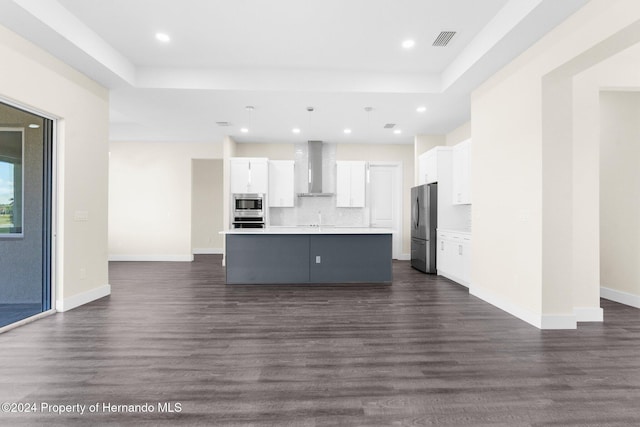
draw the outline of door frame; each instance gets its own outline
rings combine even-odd
[[[392,258],[400,260],[405,258],[410,255],[402,253],[404,244],[403,225],[403,220],[402,220],[404,200],[403,187],[403,180],[404,176],[403,169],[403,163],[399,161],[369,161],[367,167],[366,179],[367,191],[367,200],[371,201],[370,171],[371,167],[386,166],[393,167],[395,172],[396,185],[394,190],[398,198],[398,202],[394,208],[394,228],[397,232],[392,237],[393,245]],[[371,217],[369,214],[369,227],[371,224]],[[369,209],[372,207],[369,204]]]
[[[50,306],[49,310],[39,313],[6,326],[0,328],[0,333],[2,333],[33,321],[56,313],[56,302],[58,287],[58,283],[62,283],[58,279],[58,273],[61,269],[59,264],[58,247],[59,213],[59,187],[58,176],[59,169],[58,158],[58,142],[60,139],[61,126],[59,126],[60,117],[51,114],[24,104],[12,99],[0,95],[0,102],[20,110],[37,115],[43,118],[51,121],[51,156],[50,160],[51,174],[49,178],[51,188],[50,195],[50,213],[49,236],[50,252],[49,262],[50,288],[49,290]]]

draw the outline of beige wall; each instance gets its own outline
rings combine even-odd
[[[223,236],[218,233],[224,230],[223,221],[223,159],[192,159],[192,203],[191,222],[192,250],[194,254],[203,253],[222,253]]]
[[[637,71],[637,66],[640,62],[640,43],[626,49],[575,77],[573,83],[574,101],[574,140],[580,144],[580,168],[574,172],[574,182],[586,184],[581,186],[577,198],[588,201],[583,208],[574,212],[574,245],[577,249],[574,264],[579,264],[585,257],[582,252],[588,253],[601,244],[623,245],[629,243],[616,243],[610,240],[612,236],[606,232],[607,227],[611,227],[610,219],[600,218],[602,206],[607,203],[608,188],[601,185],[600,175],[596,172],[602,169],[602,173],[609,173],[602,168],[600,156],[601,146],[608,137],[601,129],[600,121],[604,127],[603,114],[600,96],[602,89],[624,91],[640,89],[640,75]],[[622,266],[613,266],[609,263],[616,260],[607,256],[608,250],[603,246],[595,256],[601,256],[596,270],[591,263],[587,268],[574,269],[574,298],[578,305],[584,306],[588,300],[597,300],[600,296],[622,303],[640,307],[640,295],[626,292],[623,285],[607,283],[610,275],[603,272],[612,268],[626,268]],[[601,202],[593,197],[595,187],[600,189]],[[593,221],[600,223],[600,231],[592,226]],[[612,146],[606,149],[613,155]],[[588,234],[584,232],[587,227],[592,231]],[[624,217],[617,221],[625,222]],[[594,281],[596,286],[590,286]],[[596,288],[601,283],[601,289]]]
[[[230,224],[230,167],[229,158],[237,156],[236,151],[237,144],[233,138],[229,136],[226,136],[223,141],[222,149],[223,167],[223,225],[225,230],[229,228]],[[222,262],[224,266],[224,257]]]
[[[600,178],[601,190],[600,220],[601,252],[600,256],[601,266],[601,282],[603,286],[640,297],[640,200],[640,112],[640,93],[620,92],[602,92],[600,96],[601,118],[601,156],[600,160],[601,170]]]
[[[576,86],[576,77],[640,40],[640,2],[628,0],[593,0],[488,81],[472,94],[473,166],[472,184],[474,197],[473,228],[472,293],[538,326],[545,328],[574,328],[577,321],[602,319],[597,292],[599,278],[598,205],[597,144],[582,135],[581,128],[593,126],[587,112],[594,104],[582,105],[586,94]]]
[[[402,163],[403,173],[402,186],[403,190],[402,201],[402,254],[410,254],[411,237],[410,218],[410,190],[413,185],[414,179],[414,146],[410,145],[388,144],[336,144],[336,160],[353,160],[376,161],[398,162]]]
[[[541,310],[541,205],[541,155],[539,145],[539,132],[534,126],[529,134],[520,132],[533,120],[539,119],[539,102],[535,102],[537,86],[534,79],[523,76],[515,76],[479,96],[475,96],[472,102],[473,147],[472,152],[472,190],[473,194],[472,223],[473,254],[472,259],[472,292],[489,292],[525,311],[538,314]],[[513,105],[517,97],[531,101]]]
[[[264,157],[273,160],[295,160],[295,144],[257,143],[236,143],[236,149],[235,156],[240,157]]]
[[[222,145],[218,143],[156,142],[110,142],[109,185],[109,255],[112,260],[153,260],[192,261],[191,226],[191,176],[192,159],[222,158]]]
[[[461,142],[471,138],[471,122],[469,121],[448,133],[445,137],[447,146],[453,146]]]
[[[0,97],[26,107],[32,108],[49,116],[58,118],[57,149],[57,229],[56,250],[55,305],[60,312],[111,293],[108,283],[107,245],[108,93],[106,89],[0,25],[0,55],[2,62],[0,69]],[[75,211],[87,211],[89,216],[88,221],[74,221]]]

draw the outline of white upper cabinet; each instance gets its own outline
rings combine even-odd
[[[471,140],[466,140],[453,147],[453,189],[452,200],[453,204],[471,204],[471,184],[470,180],[471,174],[471,158],[470,154],[471,144]]]
[[[269,207],[295,207],[294,179],[294,160],[269,160],[269,182],[268,203]]]
[[[450,151],[451,147],[438,146],[420,155],[418,159],[418,168],[419,172],[418,177],[418,185],[434,183],[439,181],[439,170],[441,167],[442,162],[441,158],[443,154],[442,153]]]
[[[336,161],[337,168],[336,183],[336,207],[365,207],[366,169],[366,162],[362,161]]]
[[[249,193],[267,193],[268,189],[268,160],[265,158],[230,158],[230,192],[238,194]]]

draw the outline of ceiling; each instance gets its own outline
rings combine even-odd
[[[413,143],[414,134],[445,134],[470,119],[470,92],[589,0],[179,0],[0,0],[0,23],[28,39],[110,89],[110,139],[125,141],[220,141],[227,134],[239,142],[300,142],[313,139],[339,143]],[[457,32],[446,47],[431,46],[441,31]],[[169,43],[158,42],[155,36],[159,31],[172,37]],[[415,40],[415,47],[405,50],[401,45],[407,39]],[[388,122],[396,125],[391,129],[383,128]],[[424,105],[424,113],[415,109]]]

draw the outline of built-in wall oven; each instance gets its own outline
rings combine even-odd
[[[264,228],[265,226],[264,204],[265,200],[264,194],[232,194],[232,228]]]

